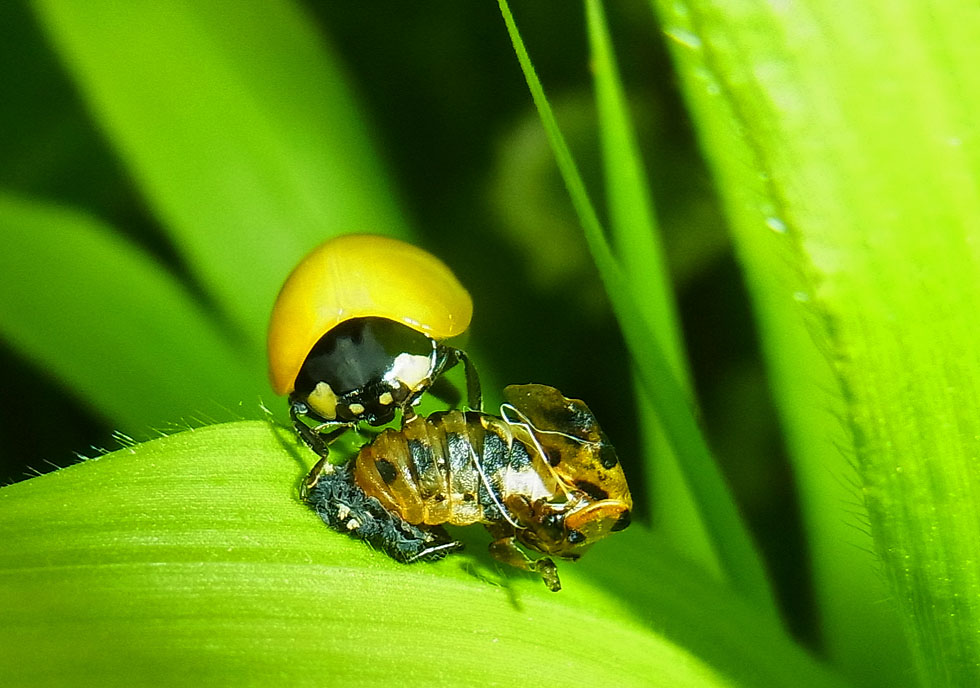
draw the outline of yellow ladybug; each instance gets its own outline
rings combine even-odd
[[[466,331],[472,316],[472,299],[444,262],[415,246],[382,235],[342,235],[320,245],[301,261],[286,280],[273,307],[268,334],[269,375],[276,394],[289,396],[291,418],[301,438],[319,455],[326,457],[329,443],[360,422],[378,426],[392,421],[399,410],[407,417],[414,415],[412,407],[443,372],[462,362],[465,369],[468,406],[481,409],[481,393],[477,374],[466,353],[443,342]]]

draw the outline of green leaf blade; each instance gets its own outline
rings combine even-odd
[[[25,357],[51,373],[88,404],[123,430],[136,436],[149,436],[151,428],[178,422],[190,416],[254,416],[259,412],[258,395],[267,387],[263,371],[247,368],[244,356],[175,276],[100,221],[72,210],[0,193],[0,230],[4,237],[4,250],[0,252],[0,335]]]
[[[816,479],[804,482],[807,521],[814,536],[818,588],[831,654],[852,673],[884,686],[909,682],[876,581],[883,567],[912,644],[920,682],[925,685],[972,685],[980,681],[980,586],[976,452],[979,367],[975,355],[980,229],[980,152],[975,133],[980,104],[980,84],[976,72],[980,19],[973,4],[952,0],[933,4],[893,3],[846,6],[813,0],[779,11],[771,7],[737,7],[717,2],[657,3],[687,80],[687,89],[720,178],[761,313],[777,385],[796,409],[786,416],[797,439],[798,474]],[[827,471],[845,483],[855,471],[855,465],[879,563],[843,551],[840,544],[856,537],[827,537],[850,520],[854,490],[833,489]],[[831,404],[849,432],[843,452],[819,449],[840,438],[840,430],[799,405],[806,399],[828,397],[828,379],[841,393]],[[805,322],[820,348],[806,346]],[[795,348],[779,351],[777,344],[792,341]],[[889,667],[890,674],[878,674],[870,667]]]
[[[186,0],[151,3],[74,2],[39,0],[34,4],[55,48],[61,53],[94,113],[192,269],[247,340],[259,365],[267,318],[282,278],[313,245],[337,233],[358,231],[405,235],[405,224],[337,61],[325,48],[310,19],[289,1],[202,4]]]
[[[710,633],[699,604],[728,595],[725,590],[710,592],[664,565],[648,568],[653,579],[625,578],[620,582],[653,590],[652,600],[663,594],[659,607],[632,608],[619,597],[590,580],[603,566],[594,553],[594,572],[563,566],[564,591],[550,594],[534,577],[486,569],[485,556],[455,555],[434,565],[405,566],[326,528],[295,492],[306,469],[306,453],[289,430],[262,422],[242,422],[197,429],[130,448],[0,490],[0,594],[6,622],[0,626],[0,671],[17,684],[169,685],[204,680],[225,685],[282,681],[300,685],[429,685],[433,683],[515,685],[553,682],[556,669],[581,681],[642,686],[656,680],[679,686],[734,686],[733,676],[767,676],[769,685],[792,685],[803,669],[819,688],[840,685],[751,610],[736,604]],[[716,637],[701,657],[656,631],[666,612],[693,637]],[[743,644],[725,629],[731,622],[753,628],[772,642]],[[688,595],[668,593],[672,577],[682,580]],[[607,570],[623,572],[623,560],[614,554]]]
[[[497,0],[530,91],[553,149],[558,166],[581,224],[640,377],[654,405],[674,452],[684,459],[681,464],[687,484],[692,491],[723,570],[742,594],[755,601],[774,618],[778,615],[772,591],[759,554],[700,430],[690,405],[689,396],[672,372],[666,356],[656,343],[655,328],[647,319],[645,311],[638,305],[619,265],[605,239],[603,229],[533,67],[506,0]]]
[[[610,231],[616,255],[634,295],[634,303],[642,309],[675,376],[691,397],[690,375],[684,351],[669,269],[664,256],[650,188],[619,72],[602,4],[599,0],[586,0],[586,9],[606,194],[608,198]],[[646,470],[646,483],[650,488],[651,521],[670,537],[671,541],[709,569],[719,572],[719,562],[682,471],[659,422],[649,395],[638,379],[635,384]]]

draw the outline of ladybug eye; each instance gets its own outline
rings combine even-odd
[[[567,537],[568,542],[572,544],[579,544],[583,543],[586,539],[585,535],[579,531],[575,530],[569,530]]]

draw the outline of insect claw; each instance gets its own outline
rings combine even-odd
[[[316,463],[302,483],[300,487],[300,498],[304,500],[308,498],[310,491],[314,489],[319,482],[322,476],[333,472],[334,468],[325,455]]]
[[[546,557],[537,560],[531,565],[532,570],[540,573],[543,581],[550,591],[556,592],[561,590],[561,585],[558,573],[557,567],[551,558]]]

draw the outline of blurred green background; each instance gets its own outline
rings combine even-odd
[[[421,4],[307,3],[304,8],[324,44],[333,52],[359,107],[348,114],[362,126],[391,182],[386,192],[409,227],[323,226],[322,237],[345,231],[391,231],[413,239],[448,262],[474,296],[477,311],[468,341],[488,379],[500,383],[536,381],[551,384],[588,402],[625,460],[638,502],[644,503],[633,391],[623,345],[495,4],[440,1]],[[85,364],[76,339],[94,341],[113,313],[73,318],[43,298],[35,318],[68,321],[44,352],[0,326],[0,364],[7,377],[0,389],[0,485],[118,446],[116,430],[141,440],[167,429],[224,420],[261,417],[260,400],[280,412],[285,404],[268,390],[261,350],[188,261],[180,243],[145,192],[146,182],[105,126],[105,112],[84,99],[37,17],[23,3],[0,4],[0,65],[7,82],[0,114],[0,190],[45,206],[73,208],[97,219],[158,261],[192,297],[248,371],[241,386],[197,385],[178,360],[167,360],[159,375],[183,380],[189,392],[184,406],[135,408],[156,394],[153,382],[123,363],[105,389],[122,384],[134,392],[130,413],[116,413],[86,384],[64,371]],[[647,3],[632,1],[609,4],[609,19],[658,208],[707,433],[773,571],[794,630],[805,637],[813,633],[795,500],[759,357],[749,309],[711,185],[682,108],[667,55]],[[537,69],[600,207],[602,198],[592,88],[582,10],[579,4],[521,3],[519,20]],[[4,250],[23,251],[37,281],[57,283],[69,291],[90,289],[57,261],[71,257],[9,242]],[[237,228],[229,222],[210,228],[235,262]],[[10,270],[0,277],[1,299],[22,298],[11,283],[25,276]],[[282,260],[270,260],[265,282],[276,283],[286,275]],[[269,226],[269,241],[293,241],[290,228]],[[276,294],[270,289],[255,310],[267,312]],[[198,181],[191,172],[173,185],[193,187]],[[85,258],[94,274],[102,269],[97,254]],[[272,125],[287,131],[294,123],[286,116]],[[251,191],[244,180],[238,193],[247,200]],[[111,369],[114,351],[102,352]],[[357,187],[338,191],[356,198]],[[236,176],[226,182],[234,197]],[[147,345],[134,336],[133,349]]]

